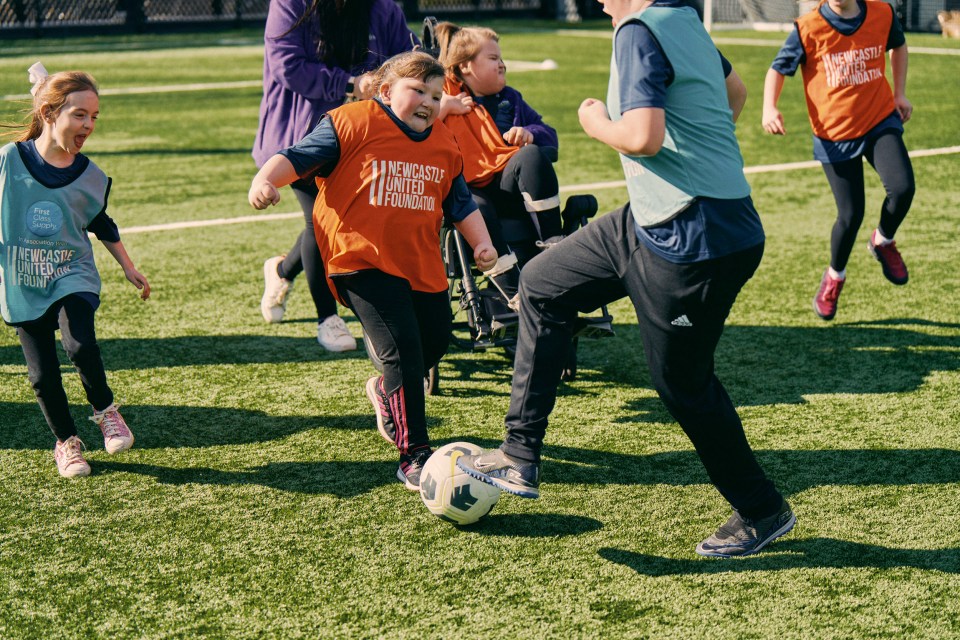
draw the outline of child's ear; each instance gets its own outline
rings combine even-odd
[[[391,85],[389,82],[383,82],[380,86],[378,92],[379,97],[385,104],[389,104],[390,97]]]

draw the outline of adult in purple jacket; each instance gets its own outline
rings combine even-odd
[[[407,26],[404,17],[394,0],[271,0],[265,30],[263,91],[258,128],[252,154],[258,168],[279,151],[294,145],[315,128],[325,113],[347,101],[370,98],[372,94],[372,78],[369,73],[393,55],[412,49],[419,41]],[[313,205],[318,191],[312,175],[291,185],[304,213],[305,227],[288,253],[270,258],[264,262],[265,291],[261,301],[261,312],[266,322],[281,322],[294,278],[304,270],[316,308],[318,320],[317,340],[328,351],[348,351],[356,348],[356,341],[337,312],[336,303],[327,285],[312,220]]]

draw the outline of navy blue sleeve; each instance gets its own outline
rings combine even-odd
[[[732,65],[718,49],[718,53],[720,56],[724,79],[729,76],[733,69]]]
[[[900,47],[906,43],[905,35],[896,13],[891,5],[890,9],[893,13],[893,17],[886,47],[887,51]]]
[[[324,116],[313,131],[293,146],[278,152],[289,160],[301,179],[308,179],[319,175],[324,176],[328,175],[336,165],[340,157],[339,141],[334,127],[329,117]]]
[[[772,69],[783,75],[792,77],[805,60],[805,54],[796,24],[787,38],[771,65]]]
[[[445,218],[453,222],[459,222],[463,220],[478,209],[467,184],[461,172],[454,180],[450,191],[442,203],[442,207]]]
[[[636,108],[664,108],[666,101],[666,91],[674,76],[674,72],[660,45],[647,27],[640,22],[631,22],[618,29],[614,45],[619,78],[620,104],[621,114]]]
[[[90,221],[87,227],[87,231],[95,234],[98,239],[103,242],[118,242],[120,239],[119,229],[114,220],[104,211],[102,211]]]

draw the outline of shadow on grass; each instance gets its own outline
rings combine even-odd
[[[957,329],[958,325],[927,322],[921,319],[894,319],[872,324],[838,324],[821,327],[780,327],[728,326],[717,351],[717,372],[737,406],[802,403],[809,394],[868,394],[908,392],[917,389],[931,372],[960,370],[960,336],[944,336],[903,328],[911,325],[928,328]],[[230,364],[260,364],[321,361],[342,358],[367,358],[363,350],[334,355],[319,350],[314,339],[256,335],[224,336],[211,335],[148,339],[105,339],[100,341],[107,371]],[[618,335],[608,340],[580,341],[578,381],[588,383],[651,386],[636,325],[616,325]],[[458,355],[441,363],[441,394],[461,396],[508,395],[512,369],[510,359],[490,356],[475,359]],[[656,399],[644,399],[636,403],[636,417],[630,421],[672,421]],[[23,365],[23,356],[18,344],[0,347],[0,365]],[[561,386],[560,395],[592,393],[577,387]],[[495,388],[470,382],[482,378],[487,384],[492,377]],[[71,367],[61,351],[61,361],[67,368]]]
[[[773,543],[759,555],[736,559],[674,559],[611,548],[601,548],[598,553],[604,559],[627,567],[642,575],[653,576],[665,576],[699,574],[717,574],[768,571],[803,568],[914,568],[960,574],[960,549],[954,548],[929,550],[921,549],[899,549],[826,538],[813,538],[802,540],[786,540]]]
[[[174,468],[165,466],[122,462],[110,460],[97,460],[91,465],[94,475],[118,473],[131,473],[155,478],[160,484],[179,485],[220,485],[224,486],[257,485],[291,493],[324,494],[345,498],[361,495],[381,486],[395,484],[401,488],[395,477],[397,462],[368,461],[273,462],[237,471],[226,471],[205,467]]]
[[[136,436],[136,449],[165,448],[194,448],[267,442],[314,429],[376,433],[376,425],[372,415],[343,414],[316,416],[294,416],[272,415],[259,411],[188,406],[151,406],[123,405],[121,411]],[[54,441],[37,404],[0,402],[0,449],[51,449]],[[85,419],[91,414],[83,409],[72,411],[81,438],[95,450],[102,448],[102,438],[96,426]]]
[[[149,339],[103,339],[99,340],[106,371],[131,370],[191,366],[260,364],[322,361],[347,358],[367,358],[363,349],[344,353],[329,353],[318,346],[314,336],[300,338],[257,335],[232,335],[228,336],[189,336]],[[21,347],[17,344],[0,348],[0,365],[25,365]],[[58,348],[61,363],[65,370],[72,370],[72,366],[62,349]]]
[[[537,538],[542,537],[557,538],[583,534],[603,529],[603,524],[594,518],[565,514],[497,514],[495,509],[489,516],[474,524],[462,527],[463,530],[486,536],[521,537]]]

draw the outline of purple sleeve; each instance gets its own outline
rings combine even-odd
[[[300,0],[275,0],[271,3],[265,30],[265,54],[267,68],[271,69],[275,79],[283,88],[310,99],[342,102],[349,74],[346,70],[317,61],[310,27],[303,25],[290,31],[303,14],[306,5]]]
[[[378,47],[385,58],[404,52],[412,50],[415,46],[420,44],[419,38],[411,32],[407,26],[405,17],[401,9],[393,0],[386,2],[381,2],[382,7],[373,6],[371,14],[371,32],[383,41],[378,42]]]
[[[534,137],[534,143],[540,147],[558,147],[558,137],[555,129],[543,122],[541,115],[526,103],[519,92],[510,88],[506,88],[511,92],[510,99],[515,105],[514,125],[522,127],[530,131]]]

